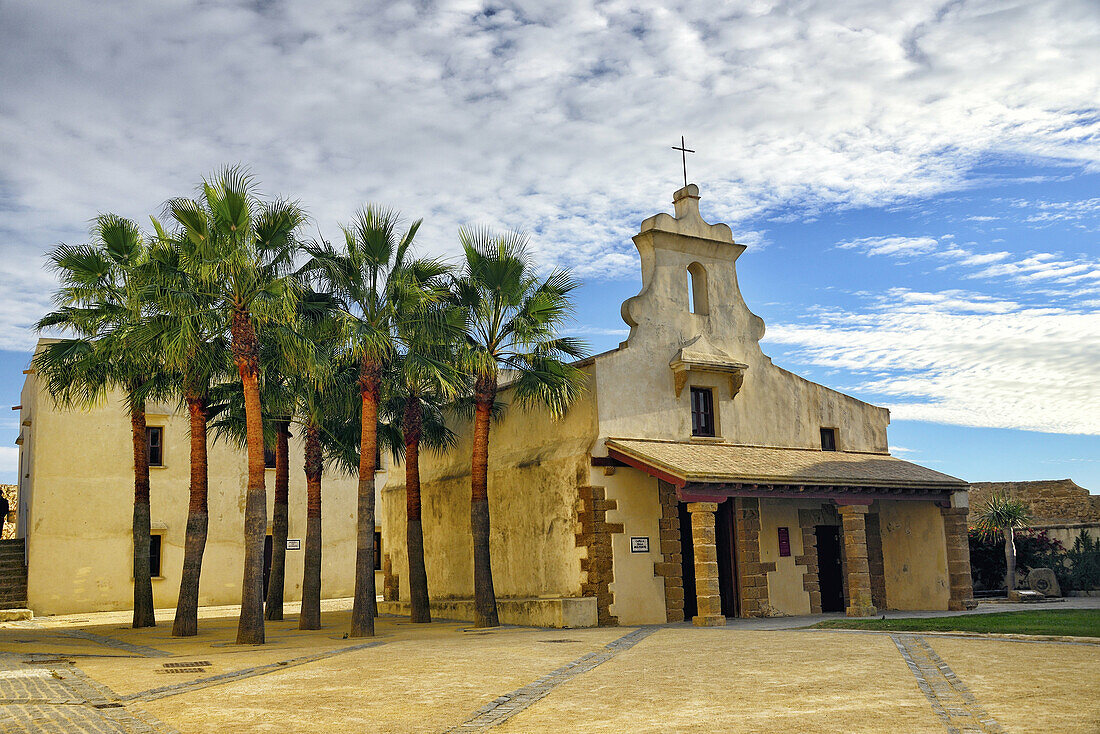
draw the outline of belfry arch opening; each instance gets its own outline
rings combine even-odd
[[[687,267],[688,275],[689,312],[700,315],[705,315],[709,313],[709,305],[707,275],[705,268],[698,262],[694,262]]]

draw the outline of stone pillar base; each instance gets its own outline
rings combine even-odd
[[[948,610],[951,611],[964,611],[976,609],[978,602],[973,599],[959,601],[953,600],[949,601]]]
[[[849,606],[846,610],[846,616],[851,617],[870,617],[878,614],[878,610],[873,605],[867,605],[865,606]]]
[[[700,615],[692,617],[692,622],[694,626],[707,627],[712,627],[725,626],[726,622],[725,616],[721,615]]]

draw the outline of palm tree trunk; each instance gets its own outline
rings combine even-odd
[[[272,557],[265,611],[265,620],[282,620],[285,582],[286,550],[289,519],[289,446],[289,421],[278,421],[276,425],[275,470],[275,478],[272,529]]]
[[[1003,532],[1005,540],[1006,576],[1005,578],[1007,593],[1010,597],[1015,589],[1016,567],[1016,550],[1014,544],[1014,532],[1012,527],[1004,527]]]
[[[182,574],[172,635],[178,637],[193,636],[197,634],[197,612],[202,561],[208,532],[208,465],[206,431],[207,425],[206,402],[203,398],[192,395],[186,398],[190,420],[190,493]]]
[[[321,592],[322,530],[321,525],[321,489],[323,464],[319,425],[311,420],[306,428],[305,445],[305,471],[307,487],[307,519],[304,558],[303,587],[299,628],[303,630],[321,629],[320,604]]]
[[[242,383],[246,418],[248,481],[246,493],[244,539],[245,550],[240,616],[236,643],[241,644],[263,644],[265,640],[263,609],[263,565],[267,518],[262,415],[259,386],[258,347],[256,334],[248,314],[236,311],[232,319],[233,354]]]
[[[475,627],[494,627],[499,625],[499,621],[492,575],[490,551],[490,519],[487,492],[487,472],[491,411],[496,395],[496,381],[494,377],[478,377],[475,387],[475,410],[471,476],[472,487],[471,502],[471,528],[473,541],[474,561]]]
[[[131,420],[134,466],[134,501],[132,525],[133,547],[134,605],[132,627],[139,628],[155,626],[154,605],[151,585],[150,540],[151,533],[149,468],[146,444],[146,418],[143,402],[135,400],[131,391]]]
[[[425,564],[421,511],[421,493],[418,455],[421,436],[421,408],[419,396],[411,395],[406,399],[403,418],[405,449],[407,526],[407,549],[409,573],[410,621],[414,623],[430,623],[431,619]]]
[[[361,367],[359,382],[362,402],[361,413],[361,434],[357,508],[357,541],[355,582],[350,637],[373,636],[376,611],[374,536],[375,530],[375,483],[378,403],[380,388],[380,364],[364,360]]]

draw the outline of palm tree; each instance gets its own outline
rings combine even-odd
[[[201,570],[209,526],[208,499],[207,426],[211,416],[211,391],[214,384],[227,376],[229,344],[225,336],[227,326],[208,295],[188,270],[194,256],[189,239],[168,235],[158,221],[153,219],[159,242],[151,248],[148,260],[142,271],[157,309],[133,330],[139,349],[149,349],[162,356],[166,374],[172,377],[188,410],[190,431],[190,472],[188,514],[181,581],[172,633],[176,637],[195,636],[198,630],[197,616]]]
[[[406,347],[394,362],[390,384],[392,388],[387,413],[393,417],[403,437],[406,498],[406,533],[411,623],[431,622],[425,561],[421,506],[419,455],[422,445],[437,452],[453,448],[456,437],[446,425],[441,406],[456,398],[464,383],[463,376],[456,366],[456,339],[462,335],[462,312],[456,308],[436,309],[437,318],[401,324],[398,331]],[[442,285],[426,284],[430,287],[442,289]]]
[[[284,200],[263,203],[257,195],[253,178],[240,167],[228,167],[203,182],[198,199],[178,198],[168,201],[166,211],[195,249],[194,276],[201,282],[229,324],[232,357],[241,381],[246,414],[248,479],[245,506],[244,537],[244,568],[237,644],[260,644],[264,643],[263,592],[263,548],[267,522],[263,427],[260,387],[258,325],[292,318],[296,299],[296,283],[290,275],[293,255],[297,248],[297,233],[306,216],[296,203]]]
[[[446,270],[441,262],[433,260],[410,260],[410,249],[421,221],[416,221],[403,233],[399,233],[399,216],[395,211],[368,205],[356,213],[351,225],[343,227],[345,244],[340,250],[323,241],[304,248],[312,258],[301,271],[304,276],[315,279],[322,289],[333,294],[347,318],[349,351],[359,366],[357,382],[360,395],[360,439],[357,508],[357,542],[355,583],[350,637],[373,636],[376,609],[374,573],[375,481],[378,413],[383,373],[397,353],[400,341],[397,326],[400,322],[423,318],[414,294],[428,292],[419,285],[439,276]]]
[[[33,359],[33,367],[60,406],[85,408],[103,400],[108,390],[117,387],[123,389],[131,420],[134,471],[133,548],[134,597],[133,628],[155,626],[150,568],[150,531],[149,470],[146,443],[145,401],[161,370],[151,350],[134,349],[131,328],[142,322],[147,305],[145,287],[136,273],[149,256],[146,238],[135,222],[109,213],[95,218],[90,245],[60,245],[48,255],[49,266],[58,273],[61,286],[53,299],[59,308],[39,320],[36,330],[61,329],[77,336],[46,345]]]
[[[514,401],[522,407],[544,405],[555,419],[563,415],[584,386],[584,372],[564,360],[583,357],[585,345],[571,338],[556,336],[573,309],[569,296],[579,283],[565,270],[554,270],[542,281],[536,276],[525,236],[515,233],[496,235],[487,229],[460,229],[460,241],[464,252],[463,273],[454,285],[455,299],[467,313],[467,337],[462,357],[464,367],[473,383],[474,427],[471,473],[471,525],[474,553],[475,627],[489,627],[499,625],[492,575],[489,541],[490,527],[487,480],[490,427],[502,371],[508,371]]]
[[[1005,579],[1007,593],[1010,597],[1015,589],[1016,571],[1016,551],[1014,543],[1014,529],[1025,528],[1030,524],[1030,515],[1027,505],[1002,493],[993,494],[976,515],[976,528],[988,538],[998,535],[1003,536],[1005,544],[1006,574]]]
[[[357,467],[355,461],[346,459],[354,450],[355,438],[359,435],[353,430],[360,397],[355,389],[358,365],[342,356],[345,340],[344,323],[327,293],[306,292],[298,323],[299,330],[312,345],[313,355],[310,369],[292,382],[296,419],[303,425],[307,503],[301,612],[299,619],[299,630],[320,629],[321,571],[322,551],[321,494],[326,448],[339,464],[350,473]]]

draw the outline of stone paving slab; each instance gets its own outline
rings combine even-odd
[[[1003,730],[999,723],[984,710],[967,687],[920,635],[896,634],[891,637],[917,681],[918,686],[930,703],[937,716],[943,721],[949,734],[1003,734]]]
[[[466,734],[485,731],[503,722],[542,699],[558,686],[593,669],[633,646],[658,630],[660,627],[649,626],[634,630],[607,644],[602,652],[589,653],[549,673],[526,686],[499,697],[477,711],[467,720],[458,726],[447,730],[447,734]]]

